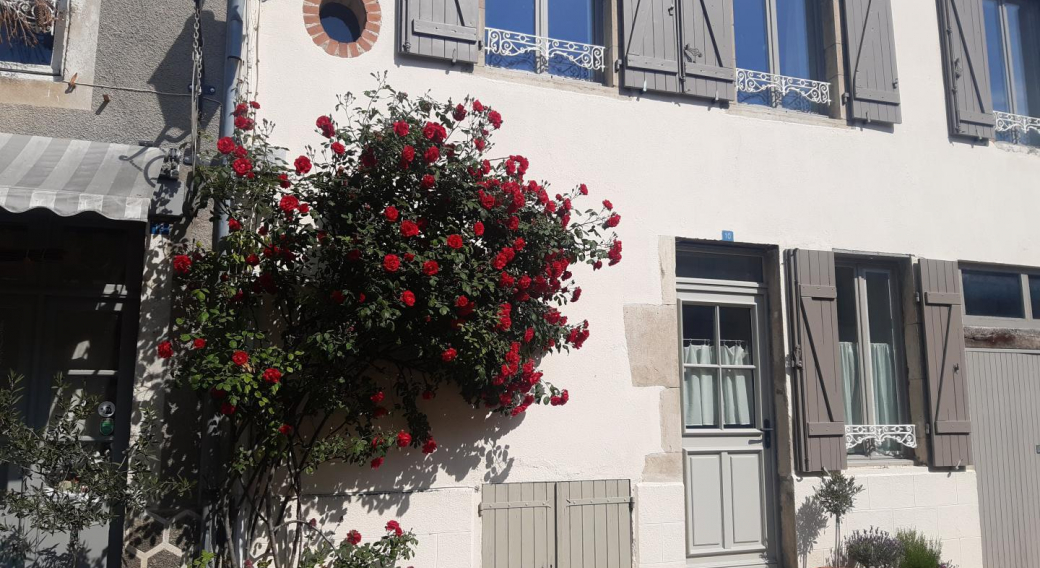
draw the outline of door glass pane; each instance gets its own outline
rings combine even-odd
[[[717,358],[715,354],[715,308],[711,306],[684,305],[682,309],[683,345],[683,360],[686,365],[716,365]]]
[[[720,361],[722,365],[753,365],[752,324],[751,320],[752,312],[751,308],[728,307],[719,307],[720,348]]]
[[[777,22],[780,74],[793,77],[820,81],[824,80],[823,62],[822,29],[820,10],[820,3],[812,0],[776,0]],[[781,101],[781,107],[808,112],[825,112],[825,107],[808,101],[803,97],[794,93],[788,93]]]
[[[600,31],[599,0],[549,0],[549,38],[595,45],[603,45]],[[575,64],[573,60],[561,54],[554,54],[548,62],[548,70],[550,74],[558,75],[581,80],[597,80],[598,73]]]
[[[535,34],[535,0],[488,0],[486,4],[485,26],[526,34]],[[487,65],[534,72],[536,68],[535,52],[527,51],[518,55],[510,56],[495,54],[488,52],[486,56]]]
[[[724,425],[728,427],[754,427],[754,407],[755,403],[754,396],[754,371],[750,369],[722,369],[722,375],[723,411]]]
[[[1040,276],[1029,276],[1029,287],[1033,320],[1034,319],[1040,319]]]
[[[751,282],[763,282],[763,271],[761,258],[757,256],[716,254],[697,251],[691,251],[677,250],[676,270],[678,277]]]
[[[867,313],[870,338],[870,355],[875,414],[874,424],[903,424],[900,388],[895,363],[895,357],[897,352],[896,337],[897,306],[894,301],[893,285],[890,273],[886,272],[869,271],[865,274],[867,297]]]
[[[838,266],[836,270],[837,310],[839,345],[839,352],[843,381],[845,417],[847,424],[865,424],[864,388],[860,374],[858,321],[856,295],[856,270],[851,267]]]
[[[734,0],[734,29],[736,65],[740,68],[771,73],[769,50],[768,15],[765,0]],[[738,102],[772,106],[770,90],[757,93],[738,92]]]
[[[113,311],[84,311],[65,310],[58,312],[52,355],[53,370],[58,373],[72,370],[118,370],[118,354],[121,323],[120,313]]]
[[[690,427],[713,427],[718,425],[716,408],[717,404],[716,384],[718,380],[718,368],[686,368],[684,372],[683,405],[685,426]]]
[[[60,251],[56,251],[59,262],[59,274],[50,276],[63,285],[89,285],[122,284],[126,282],[127,248],[127,233],[119,230],[79,227],[67,227],[62,230]]]
[[[1011,273],[962,270],[965,311],[966,315],[1020,318],[1024,317],[1023,295],[1020,275]]]

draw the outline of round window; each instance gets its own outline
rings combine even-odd
[[[356,42],[361,36],[365,24],[366,14],[359,0],[327,0],[322,5],[319,12],[321,26],[330,39],[343,43]]]
[[[379,35],[381,24],[381,12],[378,0],[303,0],[304,24],[314,43],[330,55],[347,58],[356,57],[371,50]]]

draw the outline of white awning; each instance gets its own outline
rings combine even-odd
[[[114,220],[148,221],[149,216],[179,216],[183,214],[184,191],[179,181],[158,178],[166,155],[162,149],[147,147],[0,133],[0,208],[17,213],[36,208],[46,208],[64,217],[90,211]]]

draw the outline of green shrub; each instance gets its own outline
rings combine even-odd
[[[919,532],[913,529],[898,531],[896,537],[903,547],[903,557],[899,568],[939,568],[942,555],[942,546],[940,541],[929,539]]]

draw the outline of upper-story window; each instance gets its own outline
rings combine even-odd
[[[58,0],[0,0],[0,66],[0,70],[52,74],[57,72],[58,58],[55,53],[55,37],[59,15],[57,4]]]
[[[1040,146],[1040,3],[1036,0],[983,0],[987,52],[994,111],[998,112],[997,139]],[[999,112],[1017,116],[1002,116]]]
[[[825,84],[824,46],[822,38],[821,3],[810,0],[734,0],[733,10],[735,53],[737,72],[737,102],[764,105],[825,114],[829,111],[820,88]]]
[[[1040,271],[1032,272],[998,267],[980,266],[962,267],[961,274],[963,287],[965,322],[970,325],[992,326],[1037,327],[1037,320],[1040,320]]]
[[[590,81],[601,81],[605,70],[602,22],[603,0],[487,0],[485,18],[486,65]]]

